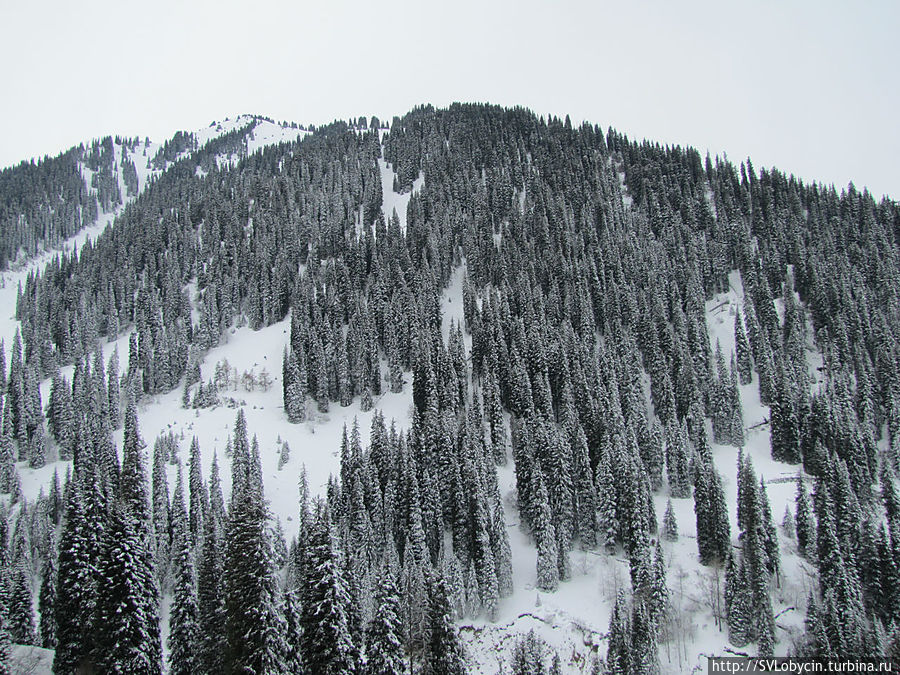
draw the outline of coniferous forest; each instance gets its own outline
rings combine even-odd
[[[841,190],[686,148],[630,139],[615,130],[486,105],[455,104],[445,110],[424,106],[388,123],[371,117],[293,131],[282,141],[253,149],[266,118],[247,117],[209,138],[181,132],[163,145],[112,137],[0,171],[0,271],[13,303],[0,357],[0,673],[18,672],[26,644],[56,673],[408,673],[689,673],[702,654],[900,657],[900,204],[848,186]],[[554,647],[549,606],[578,619],[578,650]],[[276,444],[248,392],[273,392]],[[265,368],[241,372],[219,357],[237,343]],[[566,588],[604,589],[604,606],[570,605]],[[283,334],[276,354],[236,336]],[[348,414],[336,444],[323,443],[326,426]],[[77,246],[62,246],[85,228],[108,222]],[[155,417],[187,421],[156,435]],[[310,480],[313,465],[329,467],[327,481]],[[291,500],[288,519],[275,516],[284,494]],[[228,426],[203,424],[217,410]]]

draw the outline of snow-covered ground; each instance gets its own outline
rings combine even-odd
[[[293,126],[278,124],[265,119],[256,118],[256,123],[247,138],[247,154],[250,155],[270,145],[293,141],[303,137],[310,132]],[[209,138],[211,139],[246,125],[255,118],[243,114],[233,121],[212,124],[208,129],[215,129],[216,133]],[[233,154],[217,156],[217,161],[219,168],[236,163],[240,157]],[[204,143],[198,139],[198,143],[201,147]]]
[[[406,218],[409,201],[413,193],[419,191],[424,184],[424,176],[421,172],[419,176],[414,182],[411,191],[403,193],[394,192],[393,188],[396,175],[391,166],[382,157],[378,161],[381,176],[383,200],[382,208],[386,223],[390,222],[393,212],[396,211],[399,219],[401,231],[405,233],[407,222]]]

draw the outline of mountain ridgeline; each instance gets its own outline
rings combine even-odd
[[[736,648],[753,643],[759,655],[900,655],[900,205],[854,189],[837,190],[678,147],[633,141],[616,131],[487,105],[455,104],[447,109],[419,108],[383,127],[377,118],[332,123],[293,141],[245,152],[253,122],[200,145],[188,133],[177,136],[146,162],[158,171],[141,189],[131,158],[141,141],[110,139],[0,172],[0,269],[58,244],[118,205],[121,213],[96,238],[27,275],[14,307],[20,330],[1,358],[0,492],[10,493],[0,519],[0,664],[14,642],[53,647],[55,672],[163,672],[159,598],[172,595],[166,656],[170,673],[463,673],[470,667],[454,621],[495,618],[516,585],[507,519],[515,513],[536,548],[535,589],[551,594],[572,577],[573,550],[627,558],[631,588],[618,594],[606,637],[584,672],[660,673],[660,645],[671,636],[664,542],[678,537],[672,502],[658,515],[653,496],[694,501],[697,564],[724,571],[719,628]],[[233,326],[260,329],[283,321],[289,333],[280,373],[286,426],[353,404],[369,412],[385,392],[411,392],[412,425],[401,429],[376,412],[370,430],[345,429],[339,468],[320,497],[302,482],[296,535],[288,540],[269,518],[258,443],[240,410],[229,438],[230,496],[221,487],[218,462],[205,477],[199,460],[204,437],[194,439],[186,478],[169,491],[163,465],[175,455],[161,438],[146,462],[136,403],[180,387],[183,407],[217,406],[217,380],[202,381],[199,366]],[[741,387],[754,383],[769,412],[771,456],[796,475],[797,495],[780,534],[749,452],[738,452],[737,504],[728,503],[712,446],[745,446]],[[789,639],[776,623],[773,603],[786,539],[814,572],[803,631]],[[744,299],[733,319],[733,353],[711,344],[706,304],[737,279]],[[23,498],[19,471],[58,460],[65,474],[31,502]],[[552,672],[532,634],[516,644],[512,673]],[[443,323],[441,297],[462,265],[462,322]],[[383,162],[395,172],[394,192],[411,193],[406,214],[384,213]],[[506,504],[497,473],[512,462],[516,498]],[[105,359],[102,344],[128,334],[128,354]],[[31,605],[40,577],[39,626]],[[45,407],[39,383],[52,379]]]

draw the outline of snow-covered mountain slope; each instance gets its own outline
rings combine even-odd
[[[79,146],[75,162],[75,169],[82,177],[86,198],[97,202],[96,217],[91,220],[85,217],[85,227],[67,241],[56,244],[47,241],[39,242],[38,253],[69,249],[81,245],[87,236],[95,236],[145,190],[149,184],[174,164],[202,150],[212,142],[227,135],[243,132],[238,151],[228,150],[220,153],[214,158],[220,169],[273,144],[295,141],[310,132],[293,123],[277,123],[270,119],[252,115],[242,115],[220,122],[213,122],[208,126],[193,132],[178,132],[173,138],[161,141],[153,141],[149,139],[112,137]],[[24,268],[41,269],[41,262],[33,260],[40,255],[13,259],[10,269],[19,270]],[[201,175],[205,170],[199,167]]]
[[[779,343],[791,332],[791,366],[810,371],[796,381],[820,387],[822,359],[811,339],[812,330],[798,330],[785,316],[802,317],[804,312],[792,312],[790,295],[771,300],[775,282],[761,288],[752,266],[745,269],[748,289],[745,303],[743,279],[738,271],[727,272],[733,260],[723,253],[712,227],[694,231],[671,212],[676,224],[668,233],[654,233],[655,221],[648,225],[647,199],[630,198],[628,185],[639,194],[624,160],[621,167],[597,153],[608,175],[595,168],[591,175],[599,188],[596,233],[592,215],[582,224],[572,216],[565,184],[551,200],[540,191],[551,189],[551,180],[542,188],[534,175],[527,192],[500,170],[492,174],[481,168],[453,185],[463,197],[442,211],[433,208],[439,202],[429,201],[446,186],[439,175],[441,164],[418,156],[421,139],[417,134],[407,145],[382,145],[382,157],[376,163],[375,136],[338,128],[301,146],[310,155],[265,162],[273,172],[252,183],[254,189],[286,185],[285,191],[277,196],[284,207],[269,223],[253,211],[258,193],[238,193],[244,176],[228,174],[221,181],[227,188],[178,203],[189,264],[167,267],[166,306],[179,309],[173,320],[179,338],[191,331],[191,338],[170,349],[164,329],[154,334],[146,328],[166,310],[126,311],[138,327],[101,346],[105,360],[117,351],[121,373],[128,370],[129,350],[149,363],[150,357],[140,351],[178,357],[181,370],[135,365],[133,378],[146,377],[142,390],[166,393],[146,394],[137,402],[140,433],[146,444],[145,467],[148,474],[155,440],[167,435],[178,448],[164,470],[171,495],[181,470],[186,472],[191,439],[198,438],[203,476],[208,477],[215,457],[227,499],[232,489],[229,441],[239,411],[245,416],[250,436],[260,447],[261,477],[272,518],[289,543],[298,530],[299,483],[304,475],[312,494],[342,495],[330,503],[341,522],[341,546],[361,531],[360,541],[367,540],[366,519],[360,516],[361,530],[350,530],[345,488],[330,491],[329,478],[344,471],[353,475],[354,499],[364,481],[374,492],[360,497],[354,516],[364,513],[370,502],[394,516],[395,503],[386,496],[398,488],[411,497],[409,512],[391,522],[422,526],[421,499],[428,510],[428,542],[414,549],[409,531],[396,536],[386,525],[381,566],[395,563],[401,549],[393,539],[403,540],[403,567],[414,581],[414,566],[428,569],[439,558],[446,570],[460,562],[467,566],[464,591],[455,584],[457,598],[464,594],[457,621],[472,673],[506,673],[517,641],[531,630],[551,653],[560,658],[563,673],[592,673],[599,660],[606,658],[613,603],[629,595],[641,554],[650,548],[636,536],[655,531],[671,497],[671,511],[677,521],[679,537],[666,539],[660,545],[668,590],[668,611],[653,638],[657,642],[661,673],[699,672],[706,668],[706,656],[735,652],[756,654],[757,645],[730,644],[723,606],[724,567],[718,564],[700,565],[698,544],[703,534],[693,497],[672,497],[667,478],[654,491],[650,487],[650,471],[662,472],[662,445],[651,447],[652,441],[637,447],[634,437],[647,430],[641,423],[655,414],[650,392],[663,378],[650,380],[654,355],[678,361],[678,380],[667,381],[691,407],[678,413],[697,448],[692,476],[686,482],[696,481],[698,494],[707,467],[702,431],[695,423],[704,416],[703,406],[721,411],[721,375],[711,375],[704,354],[704,339],[713,353],[720,347],[726,360],[736,349],[734,332],[738,312],[751,312],[755,302],[767,311],[765,328]],[[206,153],[194,168],[188,163],[188,176],[234,167],[246,155],[272,143],[292,140],[305,132],[260,118],[235,118],[188,135],[177,136],[164,144],[122,142],[114,145],[116,162],[135,165],[138,189],[122,201],[125,204],[182,158],[190,162],[195,153],[222,139],[222,152]],[[738,392],[741,401],[743,452],[761,478],[775,524],[794,508],[795,487],[811,481],[796,465],[773,460],[769,407],[761,403],[760,378],[755,372],[748,383],[728,390]],[[818,592],[817,570],[799,552],[789,528],[776,528],[780,570],[768,592],[775,621],[776,654],[786,654],[801,633],[811,591]],[[357,425],[365,446],[376,415],[409,432],[415,418],[416,431],[407,454],[403,443],[395,443],[405,482],[387,483],[383,495],[374,452],[366,458],[349,457],[343,466],[339,455],[343,434]],[[381,359],[380,375],[395,389],[402,332],[408,357],[403,363],[415,363],[419,382],[436,382],[424,395],[418,388],[414,415],[412,373],[402,373],[403,387],[375,398],[374,408],[365,411],[360,397],[347,396],[350,365],[343,366],[342,356],[365,352],[366,358]],[[714,434],[710,420],[704,422],[711,452],[707,455],[723,481],[722,503],[732,530],[729,544],[736,550],[743,547],[737,529],[738,449],[710,441],[721,435],[721,415]],[[597,504],[565,477],[596,464],[598,486],[612,463],[608,455],[623,455],[615,470],[635,470],[602,483],[607,506],[612,499],[617,522],[610,527],[609,509],[593,508],[593,512],[575,504]],[[608,249],[593,248],[587,265],[576,255],[566,268],[569,280],[533,272],[539,265],[555,273],[554,260],[542,255],[557,239],[566,241],[561,249],[580,251],[593,238],[609,238],[625,265],[597,254]],[[3,275],[0,302],[6,316],[0,321],[0,335],[9,347],[18,324],[12,316],[17,285],[49,262],[50,254],[39,257],[23,269]],[[27,462],[16,463],[25,500],[31,502],[43,491],[46,494],[54,473],[63,474],[72,465],[67,461],[54,461],[54,441],[47,466],[30,469]],[[474,409],[480,404],[486,413],[490,404],[492,425],[499,419],[504,433],[513,429],[516,460],[496,466],[498,491],[494,493],[494,448],[506,447],[507,436],[499,446],[478,437],[485,435]],[[200,382],[216,381],[218,403],[188,408],[183,402],[198,385],[184,391],[184,364],[198,357]],[[569,524],[589,513],[594,523],[560,542],[575,541],[567,563],[564,555],[547,554],[549,540],[556,547],[549,511],[560,527],[566,527],[566,489],[572,502]],[[691,268],[691,277],[680,280],[671,269],[681,269],[671,252],[680,236],[699,244],[690,249],[691,256],[706,256],[708,268]],[[377,220],[379,202],[382,215],[389,220],[396,214],[400,233],[406,233],[408,219],[410,238],[381,232],[378,242],[370,239],[363,217]],[[500,370],[514,371],[511,377],[507,371],[503,403],[536,429],[513,426],[509,413],[500,412],[499,392],[490,400],[488,392]],[[580,431],[585,439],[590,420],[591,448],[582,442],[586,459],[575,458],[568,441],[554,438],[558,427]],[[81,247],[114,219],[121,206],[104,214],[98,222],[67,242],[71,248]],[[507,560],[502,526],[508,535],[514,591],[509,595],[507,586],[490,596],[490,578],[498,585]],[[535,216],[537,199],[556,206],[565,229]],[[288,423],[284,398],[307,404],[305,421],[299,424]],[[402,175],[418,177],[405,193],[394,193],[395,166],[384,160],[384,149]],[[169,629],[169,603],[173,599],[166,582],[160,615],[164,642]],[[610,555],[604,546],[588,543],[601,529],[603,537],[613,528],[624,548],[612,541]],[[340,163],[331,154],[331,141],[357,153],[341,156],[346,166],[353,167],[341,174]],[[465,325],[466,317],[475,318],[462,337],[443,353],[442,337],[446,344],[455,336],[454,326]],[[656,523],[650,528],[633,514],[645,514],[648,503],[636,499],[652,499]],[[133,220],[129,226],[140,232],[151,228],[156,211]],[[371,381],[354,366],[352,387],[371,392]],[[128,290],[149,306],[159,288]],[[304,387],[298,399],[282,396],[292,377]],[[475,545],[490,537],[497,567],[483,562],[492,558]],[[566,399],[577,388],[582,398],[594,397],[594,409]],[[316,193],[305,184],[312,176],[324,176],[327,187]],[[232,236],[210,237],[209,232],[223,232],[215,219],[230,220]],[[481,515],[490,489],[490,533],[486,535]],[[570,577],[556,587],[546,581],[547,568],[562,577],[571,569]],[[629,315],[626,323],[610,321],[618,311],[608,297],[621,301],[623,314]],[[458,465],[478,463],[477,472],[447,476]],[[644,256],[628,258],[628,246],[645,244],[650,251]],[[709,378],[708,403],[691,377]],[[520,252],[499,262],[518,267],[510,271],[491,259],[495,253]],[[293,248],[299,238],[309,236],[310,250],[301,255]],[[646,612],[647,597],[635,588],[634,607]],[[667,275],[667,289],[647,289],[655,281],[654,274]],[[362,591],[356,596],[361,623],[369,597]],[[783,258],[764,270],[767,278],[784,269]],[[265,241],[269,224],[290,224]],[[630,291],[618,295],[630,283],[641,288],[640,304]],[[409,582],[403,599],[424,599]],[[342,299],[356,293],[352,319]],[[41,382],[41,401],[49,402],[50,381]],[[501,365],[484,365],[485,354],[505,359]],[[634,273],[641,265],[660,262],[646,275]],[[83,168],[87,185],[96,183],[93,169]],[[600,273],[617,278],[606,288],[599,282]],[[191,239],[196,233],[202,256],[193,255]],[[429,218],[458,226],[455,229],[434,227]],[[719,222],[719,233],[745,226]],[[646,235],[647,242],[637,242],[628,225]],[[277,255],[254,258],[252,249],[267,250]],[[178,280],[194,275],[181,296]],[[282,355],[287,354],[287,382],[282,381]],[[113,436],[122,454],[123,434],[120,428]],[[123,172],[116,173],[120,189],[128,192]],[[558,138],[567,138],[571,131],[557,124]],[[795,270],[790,269],[783,289],[791,288]],[[482,207],[488,203],[497,212],[488,219]],[[72,366],[64,367],[61,374],[74,381]],[[427,400],[433,391],[440,391],[441,403]],[[190,182],[205,188],[218,182],[211,180]],[[277,295],[291,296],[289,303],[276,304]],[[617,435],[602,426],[622,424]],[[242,195],[229,202],[223,194],[229,191]],[[141,336],[142,346],[130,345],[130,337]],[[480,196],[470,211],[469,192]],[[415,286],[417,274],[432,285]],[[635,315],[656,314],[647,324]],[[442,427],[430,426],[439,410]],[[341,389],[339,405],[334,394],[320,390]],[[265,325],[291,308],[284,320]],[[524,403],[514,400],[519,392],[527,390]],[[358,332],[367,331],[368,342],[357,340]],[[426,535],[414,530],[417,547]],[[540,527],[534,514],[539,508],[544,522]],[[665,433],[680,431],[681,419]],[[589,162],[588,154],[580,154],[577,163]],[[431,149],[445,147],[429,138]],[[686,203],[684,217],[690,220],[690,203]],[[553,330],[541,330],[542,317]],[[222,269],[242,270],[230,277]],[[682,303],[691,315],[687,326]],[[440,332],[433,321],[440,311]],[[659,344],[648,337],[658,330]],[[698,185],[703,188],[704,174],[698,173]],[[710,298],[711,289],[727,289]],[[405,325],[397,317],[415,317]],[[282,168],[293,163],[290,177]],[[422,291],[395,294],[395,289]],[[413,243],[423,233],[430,239]],[[527,174],[529,161],[518,168]],[[253,331],[246,324],[266,326]],[[105,315],[119,319],[115,309]],[[597,279],[589,279],[597,265]],[[716,195],[708,188],[707,201]],[[523,233],[534,228],[534,238]],[[421,264],[408,254],[415,251]],[[228,204],[215,213],[216,204]],[[424,547],[431,546],[431,561]]]
[[[14,317],[17,288],[32,273],[42,271],[58,252],[76,252],[89,240],[93,240],[108,227],[129,203],[145,190],[148,184],[175,162],[186,157],[223,135],[247,127],[248,131],[245,141],[246,154],[252,154],[270,145],[297,140],[310,132],[291,124],[279,124],[268,119],[249,115],[242,115],[220,122],[215,122],[192,133],[197,144],[178,153],[172,161],[165,160],[157,167],[153,161],[166,144],[145,139],[133,144],[120,139],[113,140],[114,158],[113,171],[123,200],[108,210],[100,209],[96,221],[59,245],[9,270],[0,272],[0,337],[9,348],[16,329]],[[129,192],[122,167],[126,160],[134,164],[138,190]],[[99,191],[91,185],[95,172],[79,161],[79,168],[87,190],[96,196]],[[236,161],[237,157],[230,153],[216,158],[221,166]]]
[[[239,405],[245,412],[250,433],[258,436],[267,499],[288,540],[296,534],[299,474],[304,466],[312,492],[322,494],[330,474],[338,473],[341,432],[356,421],[365,439],[375,411],[361,412],[358,397],[347,409],[333,405],[327,414],[316,414],[304,424],[292,425],[285,420],[281,390],[281,354],[289,338],[290,319],[257,331],[244,327],[228,332],[225,343],[210,351],[201,365],[203,380],[214,378],[217,365],[229,363],[233,381],[219,393],[225,403],[212,409],[182,409],[180,390],[143,400],[139,410],[140,430],[149,447],[160,434],[173,433],[178,440],[183,463],[193,435],[200,439],[204,474],[209,475],[213,454],[217,455],[226,496],[230,491],[230,461],[224,453]],[[497,673],[508,663],[517,638],[532,630],[561,657],[566,673],[590,673],[593,655],[605,654],[605,638],[616,593],[629,585],[629,563],[624,554],[611,556],[599,550],[572,552],[572,579],[550,594],[536,589],[536,549],[530,535],[520,530],[512,462],[498,471],[513,555],[515,593],[501,602],[497,622],[462,620],[460,627],[475,673]],[[663,672],[675,674],[705,667],[704,654],[721,654],[728,647],[727,632],[719,628],[710,601],[712,590],[723,579],[697,562],[695,514],[692,499],[672,499],[680,534],[678,542],[664,542],[674,620],[668,639],[659,646]],[[770,459],[767,407],[760,405],[757,379],[741,388],[747,437],[746,454],[752,458],[757,473],[765,478],[772,510],[777,520],[794,498],[796,468]],[[779,641],[785,644],[802,629],[803,608],[813,579],[810,568],[796,555],[795,542],[778,531],[784,571],[774,598]],[[711,338],[730,352],[734,312],[742,303],[740,276],[733,273],[731,291],[707,302],[707,320]],[[736,449],[713,444],[716,465],[723,477],[732,526],[736,530]],[[400,428],[409,428],[412,403],[409,384],[400,394],[386,393],[375,402],[376,409]],[[29,501],[48,488],[54,470],[64,473],[67,462],[56,462],[35,471],[20,463],[23,490]],[[446,338],[451,322],[462,322],[462,268],[457,269],[441,303]],[[265,370],[272,382],[268,389],[247,390],[241,383],[244,372],[258,380]],[[103,348],[107,358],[116,347],[126,367],[129,337],[125,335]],[[661,518],[668,498],[665,492],[655,495],[656,514]],[[290,460],[279,468],[279,454],[282,442],[290,444]],[[174,487],[177,468],[169,464],[166,473],[170,490]],[[43,382],[42,394],[46,402],[50,383]],[[121,446],[121,433],[114,439]],[[71,377],[71,367],[62,372]]]
[[[509,663],[517,637],[531,630],[562,658],[566,673],[591,673],[593,654],[604,656],[611,613],[618,591],[630,588],[629,561],[624,552],[611,556],[600,550],[572,551],[572,579],[550,594],[536,589],[536,548],[530,536],[519,530],[513,463],[498,469],[513,554],[515,595],[502,601],[498,622],[462,622],[462,632],[478,672],[495,673]],[[680,535],[676,542],[663,541],[673,621],[660,636],[660,659],[663,673],[672,674],[706,671],[705,655],[723,655],[729,648],[741,653],[754,653],[752,647],[739,649],[729,643],[721,607],[711,606],[715,592],[724,582],[724,572],[699,565],[694,504],[691,498],[671,499]],[[768,407],[760,404],[758,376],[740,389],[744,414],[746,444],[743,452],[752,460],[757,476],[764,478],[775,522],[780,523],[787,505],[793,511],[798,468],[771,459]],[[780,654],[802,633],[807,597],[816,580],[811,566],[797,554],[796,541],[777,528],[783,568],[773,598]],[[730,274],[731,289],[707,302],[707,324],[713,349],[718,339],[727,355],[734,347],[734,314],[744,304],[740,273]],[[737,448],[712,443],[714,461],[723,481],[733,534],[737,531]],[[655,512],[661,522],[669,497],[667,487],[654,496]],[[821,358],[810,343],[807,349],[812,362]]]

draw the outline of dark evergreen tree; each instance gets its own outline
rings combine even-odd
[[[730,547],[730,527],[728,519],[724,494],[719,475],[711,463],[711,459],[704,460],[700,457],[695,473],[694,504],[697,523],[697,540],[701,563],[706,564],[721,564],[726,560]]]
[[[96,531],[89,525],[87,512],[80,493],[80,485],[70,485],[67,501],[65,520],[60,541],[59,552],[55,616],[57,629],[57,642],[53,668],[55,672],[75,672],[83,668],[89,668],[94,638],[93,615],[97,592],[94,568],[99,543],[96,539]]]
[[[303,655],[301,651],[302,639],[302,633],[296,590],[288,588],[284,592],[281,613],[285,621],[285,651],[283,659],[285,673],[299,673],[304,672],[304,666]]]
[[[40,624],[40,646],[49,649],[55,649],[57,644],[56,603],[57,582],[56,565],[56,555],[55,547],[51,545],[43,567],[41,584],[39,594],[39,608],[41,617]]]
[[[189,531],[191,547],[196,547],[202,538],[204,521],[208,517],[209,505],[207,490],[203,480],[201,462],[199,441],[194,437],[190,445],[189,476]]]
[[[536,516],[532,527],[538,551],[537,562],[537,587],[545,591],[555,591],[559,583],[558,550],[558,543],[554,526],[552,521],[549,500],[543,480],[539,473],[536,478],[537,484],[535,499]]]
[[[168,672],[174,674],[193,673],[199,670],[198,645],[200,638],[199,612],[189,529],[184,506],[182,478],[179,465],[178,481],[176,496],[173,501],[177,503],[176,512],[173,516],[173,527],[173,597],[170,613],[168,644]]]
[[[6,608],[2,604],[3,600],[0,600],[0,672],[3,675],[10,675],[13,673],[11,660],[12,648],[11,638],[7,627]]]
[[[773,459],[789,463],[800,463],[800,450],[801,421],[799,417],[799,412],[793,389],[786,375],[782,374],[774,386],[770,402],[771,451]]]
[[[750,347],[744,330],[742,316],[739,308],[737,308],[734,324],[735,353],[740,384],[745,385],[750,384],[752,380],[752,364]]]
[[[668,541],[673,542],[678,540],[678,528],[677,523],[673,509],[671,500],[668,500],[663,519],[663,535]]]
[[[302,380],[300,369],[295,356],[286,349],[283,358],[283,385],[284,389],[283,396],[285,410],[289,421],[296,423],[306,421],[306,393],[305,384]]]
[[[151,489],[152,493],[151,501],[153,516],[153,525],[155,538],[156,572],[161,585],[165,583],[167,577],[170,547],[170,513],[168,481],[165,467],[167,450],[160,436],[154,445]]]
[[[687,432],[684,425],[674,424],[668,428],[666,435],[667,439],[666,458],[667,476],[671,497],[684,498],[691,496],[691,479],[689,469],[689,461]]]
[[[616,485],[610,465],[608,455],[604,453],[597,464],[596,475],[596,483],[598,499],[598,521],[599,543],[603,545],[609,553],[615,552],[617,535],[620,527],[616,509]]]
[[[385,572],[379,581],[376,597],[376,608],[374,617],[367,630],[366,637],[365,665],[362,669],[363,675],[392,675],[407,672],[401,641],[402,629],[400,625],[400,612],[398,591],[389,574]]]
[[[23,561],[11,570],[12,582],[9,591],[9,597],[7,613],[8,619],[8,630],[12,641],[19,644],[28,645],[33,645],[37,644],[30,576]]]
[[[451,618],[451,612],[446,585],[442,578],[432,579],[430,586],[428,613],[429,636],[426,646],[422,673],[426,675],[463,675],[467,672],[462,644]]]
[[[538,638],[533,629],[526,634],[518,638],[515,644],[511,658],[510,669],[514,675],[546,675],[548,672],[545,666],[545,657],[544,653],[547,647],[543,640]]]
[[[199,634],[195,664],[199,672],[208,674],[225,672],[226,634],[226,615],[225,598],[222,579],[224,574],[219,532],[222,525],[213,517],[204,522],[204,535],[198,574],[198,606]]]
[[[158,592],[153,574],[152,559],[143,525],[135,520],[128,502],[120,501],[111,512],[100,563],[97,602],[94,615],[95,641],[92,660],[99,671],[112,673],[162,673],[162,659],[157,608]]]
[[[235,427],[235,448],[232,466],[232,495],[228,516],[224,568],[224,586],[226,617],[225,629],[227,642],[225,657],[225,672],[277,672],[283,667],[283,621],[278,612],[277,582],[274,557],[269,532],[269,516],[263,496],[262,478],[258,468],[259,462],[258,446],[254,436],[253,453],[247,449],[242,410],[238,415]]]
[[[93,646],[93,660],[97,668],[107,672],[130,672],[153,673],[161,672],[162,664],[158,609],[159,593],[154,571],[151,516],[143,454],[144,443],[140,436],[134,400],[132,396],[126,409],[123,448],[123,460],[116,501],[112,506],[98,566],[97,601],[94,613],[96,642]]]
[[[752,640],[754,635],[752,595],[743,561],[739,561],[735,555],[730,555],[726,567],[724,597],[729,640],[735,646],[742,647]]]
[[[307,667],[310,671],[324,674],[355,673],[358,665],[357,649],[352,640],[349,630],[349,598],[333,538],[328,511],[322,511],[311,525],[305,550],[308,557],[303,563],[304,576],[303,595],[301,599],[302,649]]]
[[[607,672],[613,674],[620,674],[624,675],[631,672],[631,666],[633,657],[632,644],[632,630],[625,596],[623,591],[619,591],[610,620],[608,647],[606,659]]]
[[[631,640],[631,667],[630,672],[651,675],[659,675],[660,671],[658,648],[657,625],[653,619],[649,608],[645,602],[636,601],[633,606],[631,627],[632,631]]]
[[[796,507],[796,533],[797,537],[798,551],[802,556],[809,557],[813,550],[815,537],[813,527],[810,501],[804,483],[802,475],[798,475],[795,501]]]
[[[513,593],[513,576],[511,547],[501,504],[496,503],[494,509],[494,516],[492,522],[490,534],[493,548],[493,557],[496,568],[496,574],[498,586],[499,597],[507,597]]]

